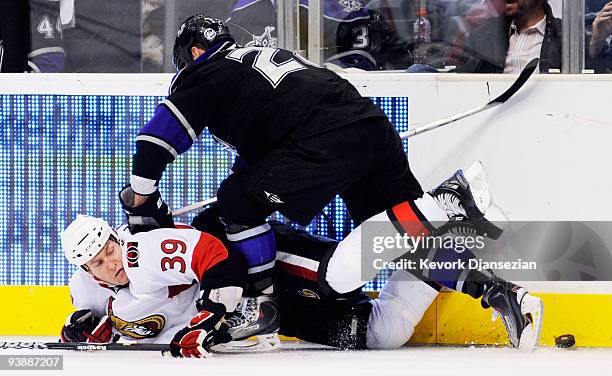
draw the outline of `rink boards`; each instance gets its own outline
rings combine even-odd
[[[442,292],[426,312],[410,340],[411,344],[476,345],[503,345],[508,343],[503,325],[499,319],[495,323],[491,321],[492,309],[481,309],[480,302],[455,292]],[[612,347],[612,328],[609,317],[612,310],[612,294],[603,294],[540,293],[536,295],[543,299],[545,306],[545,317],[540,345],[553,346],[555,337],[564,334],[574,334],[577,347]],[[67,315],[74,310],[70,302],[69,289],[65,286],[0,286],[0,294],[6,302],[10,302],[10,309],[0,310],[0,335],[13,336],[53,336],[58,334]]]

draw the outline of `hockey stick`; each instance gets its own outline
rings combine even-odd
[[[70,342],[66,343],[56,342],[0,342],[0,349],[39,349],[62,350],[91,351],[114,351],[118,350],[123,351],[156,351],[165,352],[169,351],[169,344],[129,343],[118,343],[98,344],[88,343]]]
[[[207,205],[215,203],[217,201],[217,197],[212,197],[212,198],[195,203],[181,208],[174,211],[172,211],[172,216],[177,216],[191,212],[197,210],[206,206]]]
[[[403,139],[418,135],[443,126],[449,124],[494,107],[506,102],[510,98],[524,85],[535,70],[540,60],[536,58],[529,62],[525,68],[524,68],[515,82],[503,93],[486,104],[470,110],[455,115],[448,118],[439,120],[414,129],[409,131],[400,132],[400,137]]]
[[[455,122],[481,112],[495,107],[505,102],[515,94],[527,81],[538,66],[539,59],[535,58],[528,63],[514,83],[503,93],[486,104],[453,116],[433,122],[411,130],[402,132],[400,134],[401,139],[406,139]],[[213,203],[217,201],[215,196],[207,200],[201,201],[184,207],[172,212],[173,217],[191,212]]]

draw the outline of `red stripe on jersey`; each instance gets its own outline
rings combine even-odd
[[[192,269],[201,282],[201,279],[205,272],[219,262],[228,258],[228,250],[220,240],[209,234],[202,232],[201,231],[199,240],[194,249],[191,265]]]
[[[309,269],[293,264],[288,263],[280,260],[276,260],[276,265],[282,270],[290,274],[312,281],[317,282],[317,273]]]
[[[429,231],[423,224],[409,204],[408,202],[404,202],[393,207],[392,210],[399,222],[401,226],[408,235],[416,237],[429,235]]]

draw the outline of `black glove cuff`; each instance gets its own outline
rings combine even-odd
[[[162,227],[174,227],[174,224],[171,213],[168,207],[157,190],[147,197],[145,201],[141,205],[134,207],[135,194],[130,185],[126,185],[121,191],[119,196],[122,207],[125,213],[129,228],[131,233],[146,231]]]

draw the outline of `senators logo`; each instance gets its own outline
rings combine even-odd
[[[126,321],[114,315],[112,307],[113,298],[111,297],[108,304],[108,315],[115,329],[123,335],[137,339],[150,338],[158,336],[165,326],[165,317],[160,314],[151,315],[135,321]]]
[[[127,245],[127,251],[126,255],[127,261],[127,266],[130,268],[137,267],[139,266],[138,262],[139,254],[138,248],[138,243],[136,242],[128,242]]]

